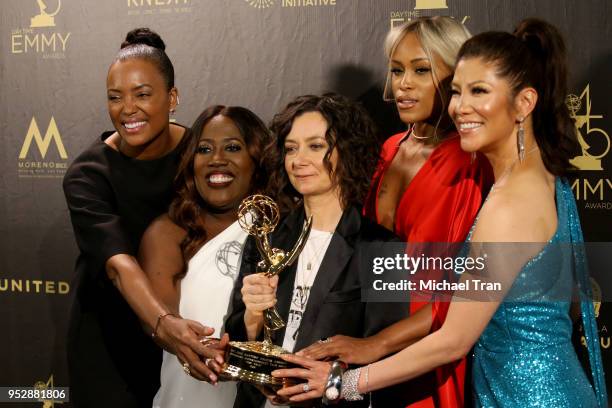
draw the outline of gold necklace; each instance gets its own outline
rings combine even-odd
[[[418,136],[415,131],[415,126],[413,125],[410,132],[410,136],[418,140],[426,140],[430,139],[433,135],[427,136]]]

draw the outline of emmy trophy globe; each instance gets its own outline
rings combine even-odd
[[[225,357],[225,362],[222,368],[222,377],[227,380],[243,381],[275,390],[288,384],[289,379],[273,378],[270,373],[276,369],[293,367],[290,363],[283,360],[280,356],[289,352],[272,343],[272,333],[284,327],[285,323],[274,306],[264,311],[263,318],[264,341],[230,342]],[[288,252],[271,247],[268,236],[277,226],[279,219],[279,209],[277,204],[268,196],[257,194],[248,197],[243,200],[238,211],[238,221],[243,230],[254,237],[261,260],[257,265],[257,272],[262,273],[269,277],[275,276],[295,262],[307,241],[312,225],[312,217],[305,221],[300,234],[293,248]]]

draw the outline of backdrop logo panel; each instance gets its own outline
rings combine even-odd
[[[280,0],[280,3],[276,0],[242,0],[251,6],[258,9],[267,9],[278,4],[280,4],[283,8],[292,7],[323,7],[336,6],[338,0]]]
[[[421,16],[421,10],[444,10],[448,9],[447,0],[416,0],[414,9],[410,10],[404,10],[392,11],[390,14],[390,28],[394,28]],[[462,24],[466,24],[470,17],[471,16],[464,16],[461,20]]]
[[[60,133],[54,117],[51,118],[43,138],[35,117],[33,116],[25,136],[23,142],[18,158],[18,173],[20,177],[55,178],[63,176],[67,168],[67,162],[68,156]],[[48,160],[47,155],[52,142],[55,147],[54,156],[58,158],[54,160]]]
[[[36,0],[39,12],[30,18],[29,28],[17,28],[12,30],[11,35],[11,54],[23,54],[34,53],[40,55],[46,59],[63,59],[68,46],[68,42],[71,35],[71,32],[63,32],[52,30],[57,25],[55,20],[62,8],[61,0],[57,0],[55,8],[48,7],[49,0]]]
[[[281,7],[294,7],[325,6],[336,6],[336,0],[282,0]]]
[[[568,95],[566,102],[571,114],[574,119],[579,143],[581,148],[581,154],[569,161],[582,171],[589,171],[600,172],[605,170],[602,160],[610,153],[611,140],[607,131],[596,126],[595,121],[604,119],[604,115],[592,113],[592,100],[590,94],[590,84],[587,84],[580,96],[573,94]],[[600,177],[596,172],[596,176],[587,178],[577,178],[572,185],[577,199],[585,202],[584,209],[612,210],[612,181],[607,177]]]
[[[193,0],[127,0],[128,15],[163,15],[181,13],[192,13],[191,2]]]
[[[420,10],[405,10],[403,11],[392,11],[390,15],[390,24],[391,28],[399,26],[410,20],[420,17]]]
[[[28,294],[43,295],[68,295],[70,292],[70,283],[63,281],[32,279],[10,278],[0,278],[0,293]]]

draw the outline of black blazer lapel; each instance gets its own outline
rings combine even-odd
[[[353,254],[354,249],[353,245],[354,237],[360,230],[361,222],[359,211],[352,207],[344,211],[344,212],[333,236],[311,288],[307,306],[301,321],[299,332],[296,340],[295,351],[298,351],[318,340],[310,338],[310,333],[318,318],[326,318],[323,316],[319,317],[319,311],[325,299],[335,283],[344,271]]]

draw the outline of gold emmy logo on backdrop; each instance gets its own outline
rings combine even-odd
[[[273,332],[285,327],[285,323],[274,306],[263,312],[264,341],[231,342],[226,353],[225,363],[223,369],[223,376],[229,380],[244,381],[273,389],[277,389],[289,384],[290,380],[271,377],[270,373],[276,369],[292,367],[279,356],[289,352],[273,344],[272,339]],[[312,217],[305,221],[300,234],[292,250],[287,252],[280,249],[271,247],[268,236],[275,228],[279,220],[279,209],[277,204],[269,197],[257,194],[245,198],[239,207],[238,214],[238,221],[243,230],[254,237],[261,260],[257,265],[257,271],[271,277],[277,275],[296,261],[308,238],[312,224]]]
[[[47,6],[51,3],[47,0],[36,0],[39,8],[39,14],[31,17],[29,27],[23,28],[16,28],[11,30],[11,54],[17,54],[38,53],[45,59],[64,59],[68,44],[68,41],[71,36],[72,32],[60,32],[53,30],[56,26],[55,17],[60,11],[62,7],[61,0],[53,0],[58,4],[52,12],[48,12],[52,9]]]
[[[61,8],[61,0],[58,0],[58,4],[56,10],[52,13],[46,13],[47,6],[43,0],[37,0],[38,6],[41,13],[31,18],[30,28],[55,27],[55,22],[54,18],[59,12]]]
[[[53,375],[51,375],[47,381],[39,381],[34,384],[34,388],[41,391],[48,390],[54,391],[54,386]],[[56,401],[53,399],[42,399],[42,408],[53,408],[55,404],[61,404],[64,402]]]
[[[592,293],[593,300],[592,298],[594,308],[595,316],[597,319],[599,317],[602,299],[602,293],[601,288],[597,282],[591,277],[590,279],[591,283]]]
[[[26,158],[32,143],[32,141],[35,141],[42,158],[45,158],[51,142],[54,141],[59,154],[62,159],[67,159],[68,155],[62,142],[61,136],[54,118],[52,116],[44,138],[41,135],[41,133],[36,121],[35,117],[33,117],[28,130],[19,155],[19,159],[24,159]]]
[[[448,7],[446,0],[416,0],[415,10],[434,9],[447,9]]]
[[[602,301],[602,292],[600,287],[596,281],[592,278],[590,278],[591,285],[592,291],[592,299],[596,318],[599,318],[600,313],[600,309]],[[610,337],[604,321],[603,323],[600,322],[598,329],[598,334],[600,346],[603,349],[609,349],[611,344]],[[587,345],[585,336],[582,333],[580,341],[582,346],[586,347]],[[583,332],[585,328],[581,327],[581,332]]]
[[[575,125],[577,133],[578,141],[581,147],[582,154],[571,159],[570,163],[581,170],[599,171],[603,170],[601,159],[607,155],[610,150],[610,137],[603,129],[591,127],[591,119],[602,119],[604,115],[591,115],[590,85],[587,85],[580,97],[572,94],[568,95],[566,99],[566,103],[571,115],[575,120]],[[594,137],[599,137],[600,141],[605,140],[605,148],[600,154],[594,155],[589,152],[591,146],[584,138],[589,135],[588,139],[592,142],[595,141]],[[585,114],[577,115],[583,106],[583,102]],[[586,123],[586,133],[584,136],[581,131]]]
[[[263,8],[268,8],[274,5],[274,0],[245,0],[248,4],[256,8],[262,9]]]

